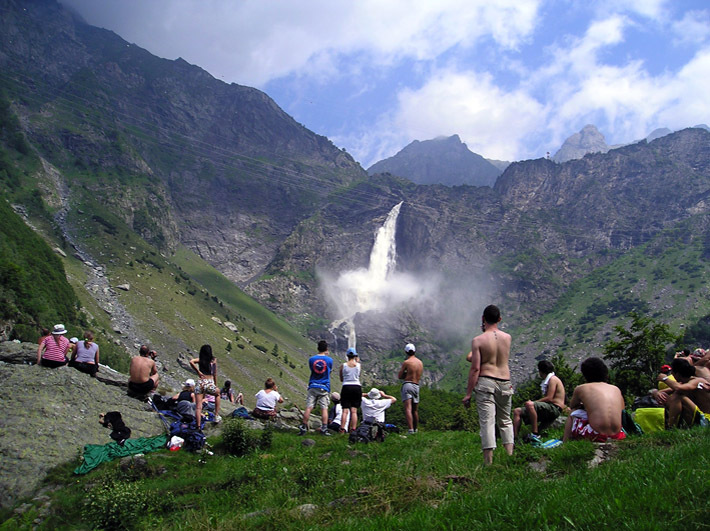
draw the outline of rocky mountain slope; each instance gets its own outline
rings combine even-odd
[[[476,186],[493,186],[497,177],[502,173],[502,169],[488,161],[481,156],[470,151],[457,134],[450,137],[441,137],[430,140],[420,141],[415,140],[393,156],[375,163],[367,170],[370,175],[381,173],[387,173],[406,178],[417,184],[441,184],[449,186],[465,185]]]

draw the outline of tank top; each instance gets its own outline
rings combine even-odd
[[[342,385],[361,385],[359,379],[361,368],[360,362],[353,367],[351,367],[344,363],[342,372],[343,378]]]
[[[96,343],[90,343],[88,348],[87,348],[84,340],[77,342],[77,349],[76,362],[85,363],[95,363],[95,356],[97,351],[99,347]]]

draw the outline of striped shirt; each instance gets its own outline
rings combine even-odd
[[[71,344],[65,336],[61,335],[54,335],[52,336],[47,336],[43,341],[45,346],[45,350],[42,355],[43,359],[60,362],[67,362],[66,356]]]

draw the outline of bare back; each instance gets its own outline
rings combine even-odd
[[[598,432],[605,435],[615,435],[621,430],[622,411],[625,406],[623,397],[618,387],[602,382],[593,382],[580,385],[575,388],[570,404],[571,409],[575,409],[583,405],[587,413],[589,425]]]
[[[140,356],[136,356],[131,359],[129,374],[129,381],[135,383],[144,383],[148,381],[152,375],[156,373],[155,363],[151,358]]]
[[[419,384],[423,371],[423,363],[414,355],[410,356],[403,362],[399,372],[398,378],[403,379],[407,382],[411,382],[417,384]]]
[[[480,359],[480,376],[486,376],[506,380],[510,379],[509,361],[510,349],[512,340],[510,335],[496,328],[490,329],[475,337],[472,341],[472,354],[478,352]]]

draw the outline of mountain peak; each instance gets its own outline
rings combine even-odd
[[[554,161],[560,163],[575,159],[579,159],[590,153],[600,152],[604,153],[608,151],[609,147],[606,142],[603,134],[593,124],[586,124],[579,132],[574,134],[567,138],[561,147],[553,157]]]
[[[379,173],[391,173],[408,179],[417,184],[443,184],[449,186],[461,185],[486,186],[492,186],[502,170],[489,162],[481,156],[470,151],[466,145],[461,140],[458,134],[450,136],[440,136],[430,140],[421,141],[415,140],[406,146],[394,156],[375,163],[367,170],[370,175]]]

